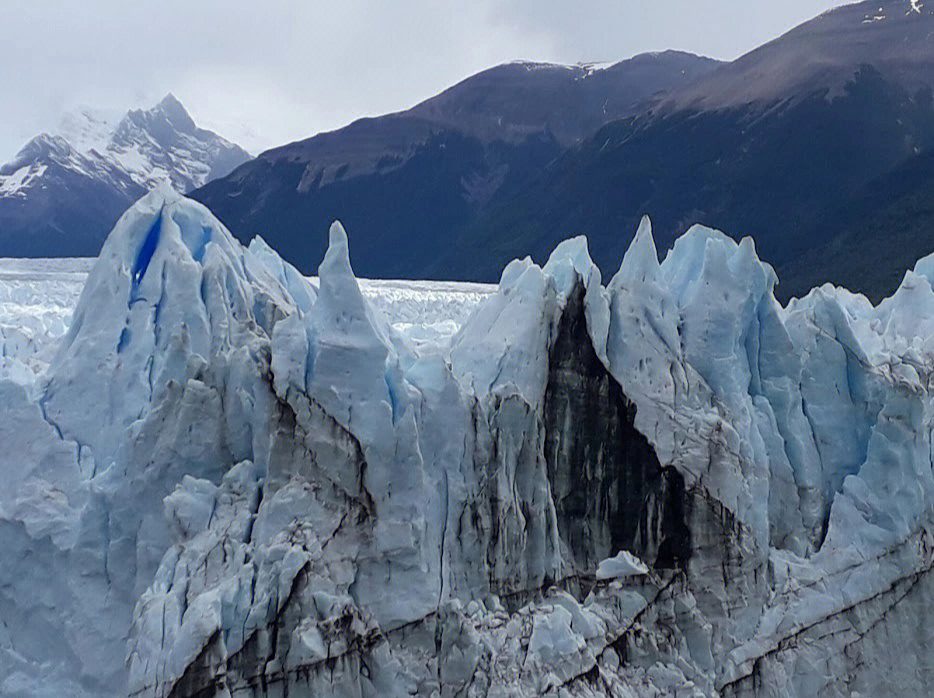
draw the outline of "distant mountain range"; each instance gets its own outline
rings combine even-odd
[[[160,182],[168,180],[177,191],[187,192],[227,173],[251,158],[247,152],[214,133],[197,127],[180,102],[170,94],[150,110],[133,110],[118,118],[88,109],[66,116],[57,134],[44,133],[31,140],[10,163],[0,167],[0,256],[77,256],[96,255],[103,240],[123,210]]]
[[[878,0],[844,6],[823,14],[728,64],[675,51],[642,55],[615,64],[570,66],[517,62],[489,69],[406,111],[357,121],[342,129],[270,150],[221,176],[236,157],[211,165],[190,195],[208,205],[243,242],[259,234],[304,272],[313,272],[323,255],[329,222],[342,219],[354,241],[353,267],[361,276],[479,280],[495,280],[507,260],[528,254],[542,262],[557,242],[572,234],[587,233],[594,259],[607,275],[614,273],[643,213],[651,215],[662,251],[695,221],[755,240],[761,256],[776,265],[781,281],[779,296],[799,295],[823,280],[843,283],[876,299],[892,291],[908,266],[934,249],[934,12],[919,0]],[[83,233],[90,223],[40,233],[40,218],[12,232],[0,198],[0,254],[67,254],[61,240],[81,240],[88,250],[101,240]],[[139,173],[76,153],[72,169],[90,173],[78,198],[87,220],[111,220],[125,204],[102,210],[92,186],[124,191],[141,186]],[[30,143],[15,163],[0,170],[0,192],[27,186],[43,164],[28,153],[63,145],[50,139]],[[69,185],[47,201],[44,216],[53,220],[62,208],[72,210]],[[44,201],[40,192],[23,198]]]

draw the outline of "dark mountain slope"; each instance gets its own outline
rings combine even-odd
[[[827,243],[789,260],[778,268],[785,297],[802,295],[814,286],[828,281],[852,289],[858,289],[875,302],[893,293],[902,279],[906,269],[912,268],[918,259],[934,252],[934,150],[930,149],[913,157],[885,176],[870,183],[845,205],[823,220],[829,239]]]
[[[428,275],[491,279],[505,260],[528,252],[542,260],[555,243],[569,234],[586,233],[591,239],[591,252],[606,274],[616,269],[643,213],[652,216],[662,249],[696,221],[737,235],[753,235],[762,256],[792,275],[778,290],[782,296],[803,291],[802,283],[842,277],[844,257],[830,255],[828,244],[866,224],[867,214],[851,220],[847,212],[871,205],[872,186],[905,167],[902,180],[924,174],[906,167],[908,162],[934,145],[934,59],[934,13],[924,8],[920,14],[907,2],[892,2],[854,5],[827,13],[727,66],[723,66],[659,102],[645,114],[612,123],[555,162],[515,197],[493,200],[481,218],[461,232],[450,252],[430,269]],[[893,257],[873,270],[883,278],[900,277],[905,267]],[[923,207],[915,206],[910,228],[917,235],[925,226]],[[859,238],[871,248],[887,244],[882,221],[875,228],[878,239]],[[854,289],[877,291],[854,277]],[[892,215],[908,211],[893,204]],[[921,243],[910,248],[927,251]]]
[[[569,234],[587,233],[595,260],[607,274],[615,271],[643,213],[652,216],[662,250],[696,221],[738,235],[753,235],[763,257],[779,265],[829,241],[828,213],[839,211],[868,184],[934,143],[934,108],[929,90],[912,95],[884,80],[872,67],[864,66],[838,96],[828,99],[824,91],[765,112],[751,106],[705,112],[682,111],[631,119],[607,125],[590,140],[550,165],[533,183],[513,197],[497,199],[477,222],[461,233],[450,254],[439,260],[429,273],[444,277],[451,268],[468,278],[492,279],[503,261],[524,253],[543,260],[556,243]],[[468,259],[471,250],[485,251]]]
[[[594,258],[608,275],[615,271],[643,213],[651,214],[662,249],[695,221],[755,239],[760,252],[786,276],[778,292],[786,296],[824,279],[846,280],[854,288],[876,295],[928,248],[925,168],[909,164],[934,148],[934,10],[903,0],[845,5],[808,22],[731,63],[715,66],[680,54],[640,57],[605,70],[512,64],[487,71],[404,113],[358,122],[345,129],[275,150],[196,193],[244,240],[259,232],[304,270],[312,271],[324,250],[324,231],[331,218],[342,218],[361,243],[355,247],[363,275],[494,280],[507,260],[530,253],[542,262],[556,243],[571,234],[587,233]],[[887,249],[861,273],[863,249]]]
[[[487,145],[455,131],[435,132],[400,164],[390,160],[375,173],[321,184],[322,174],[315,177],[306,196],[295,190],[294,182],[302,180],[306,167],[302,162],[260,160],[235,194],[225,193],[225,183],[209,185],[193,194],[211,208],[223,210],[222,219],[241,226],[237,234],[245,243],[257,233],[306,273],[314,273],[327,247],[327,222],[340,219],[355,238],[353,265],[359,275],[386,278],[405,278],[422,269],[448,249],[452,241],[452,231],[460,229],[473,219],[493,189],[499,189],[505,197],[516,190],[562,151],[556,141],[547,135],[531,136],[517,145],[496,141]],[[223,202],[214,197],[227,196]]]
[[[272,150],[191,195],[210,207],[242,241],[260,233],[288,259],[307,272],[314,271],[324,252],[328,224],[337,217],[347,225],[355,239],[355,271],[370,276],[422,276],[452,241],[455,232],[472,223],[494,197],[509,198],[565,148],[581,141],[609,120],[634,113],[643,102],[660,90],[682,85],[719,65],[716,61],[676,52],[640,56],[605,68],[522,63],[507,64],[480,73],[405,112],[357,121],[345,128]]]
[[[799,99],[819,90],[828,89],[830,96],[839,94],[852,77],[855,67],[869,63],[888,81],[900,84],[910,93],[930,84],[934,70],[934,9],[905,0],[874,0],[840,6],[794,28],[785,34],[708,74],[664,101],[665,109],[690,108],[701,111],[753,104],[768,105],[791,99]]]
[[[582,64],[573,66],[518,62],[498,66],[482,72],[417,105],[407,113],[430,122],[466,133],[484,141],[495,140],[515,141],[531,134],[550,132],[562,146],[569,146],[592,134],[605,123],[631,114],[653,96],[687,84],[723,64],[718,61],[678,51],[642,54],[610,65]]]

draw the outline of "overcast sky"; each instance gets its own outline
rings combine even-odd
[[[53,130],[65,111],[83,105],[121,110],[153,104],[171,90],[200,124],[214,129],[254,152],[341,126],[358,117],[403,109],[480,70],[508,60],[527,59],[566,63],[619,60],[641,52],[674,48],[730,60],[826,9],[846,3],[841,0],[518,0],[512,2],[441,0],[342,0],[291,2],[272,0],[134,0],[0,0],[0,162],[9,160],[27,140],[42,130]]]

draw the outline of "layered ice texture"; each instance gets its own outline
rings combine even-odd
[[[926,695],[934,677],[932,587],[934,258],[922,259],[893,296],[880,304],[827,285],[782,308],[773,297],[776,276],[747,239],[738,244],[717,231],[694,226],[659,263],[649,223],[644,220],[616,275],[605,286],[582,237],[561,243],[543,268],[526,259],[510,263],[497,287],[357,281],[352,271],[346,233],[335,223],[317,279],[305,279],[259,239],[244,249],[204,207],[161,189],[140,200],[116,225],[72,306],[82,270],[55,269],[29,283],[7,265],[0,272],[0,478],[0,693],[4,696],[831,696]]]

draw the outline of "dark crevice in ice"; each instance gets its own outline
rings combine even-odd
[[[223,653],[221,631],[217,630],[206,643],[196,659],[187,667],[184,673],[173,686],[167,698],[212,698],[222,693],[225,687],[225,675],[217,673]]]
[[[117,353],[122,353],[126,347],[129,343],[130,337],[130,331],[128,327],[124,327],[121,331],[116,349]]]
[[[550,353],[549,374],[544,406],[545,456],[558,519],[559,532],[579,568],[586,569],[622,550],[630,551],[657,568],[684,568],[692,553],[691,532],[687,524],[691,506],[682,475],[672,467],[662,467],[652,445],[634,426],[636,408],[597,356],[587,328],[583,284],[577,283],[566,303]]]

